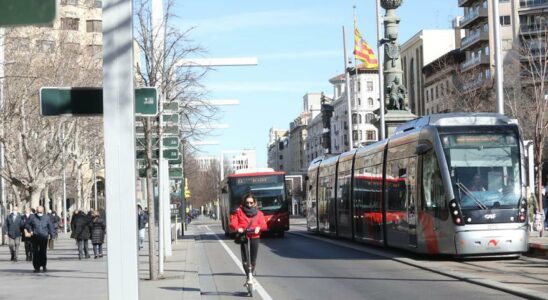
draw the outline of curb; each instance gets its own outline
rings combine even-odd
[[[427,262],[420,262],[407,258],[403,258],[388,254],[382,252],[374,249],[364,249],[358,245],[354,245],[343,243],[337,243],[337,241],[307,233],[291,232],[287,233],[297,235],[304,237],[324,241],[340,247],[343,247],[389,259],[408,265],[445,276],[459,280],[505,292],[510,294],[529,299],[540,300],[544,300],[548,299],[547,295],[543,293],[522,288],[492,280],[478,278],[468,274],[437,268],[429,267]]]

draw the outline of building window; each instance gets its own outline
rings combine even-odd
[[[376,140],[376,132],[373,130],[367,130],[366,132],[367,140],[370,141]]]
[[[61,29],[66,30],[79,30],[79,18],[61,18]]]
[[[100,0],[95,0],[94,3],[94,7],[97,8],[102,8],[102,1]]]
[[[367,91],[372,92],[373,90],[373,81],[367,81]]]
[[[436,99],[439,97],[438,88],[437,84],[435,88],[435,95]]]
[[[430,91],[426,90],[426,102],[429,102],[429,92]]]
[[[87,20],[86,23],[86,31],[89,32],[102,32],[102,21],[100,20]]]
[[[368,106],[371,107],[374,105],[373,99],[372,98],[368,98]]]
[[[370,113],[367,113],[365,116],[365,121],[366,123],[370,123],[372,122],[374,118],[374,114]]]
[[[361,141],[363,139],[362,130],[360,130],[358,131],[359,135],[359,140]]]
[[[279,158],[280,160],[283,159],[283,155],[280,155]]]
[[[74,6],[78,5],[78,0],[61,0],[61,5],[76,5]]]
[[[359,93],[361,90],[361,83],[358,79],[357,84],[357,89]]]
[[[362,115],[360,114],[358,114],[358,118],[359,124],[362,124]]]
[[[357,114],[353,113],[355,114],[352,114],[352,124],[357,124],[358,120],[358,118]]]
[[[29,51],[31,46],[29,38],[12,38],[11,41],[9,48],[13,51],[20,52],[27,52]]]
[[[503,26],[510,26],[511,24],[510,16],[508,15],[504,15],[506,16],[500,16],[500,25]]]
[[[356,141],[358,140],[358,130],[353,130],[353,140]]]

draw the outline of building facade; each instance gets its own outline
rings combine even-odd
[[[451,29],[445,29],[441,30],[421,30],[401,45],[401,54],[403,73],[403,85],[407,88],[409,108],[412,113],[421,116],[426,113],[425,106],[424,83],[424,78],[422,74],[423,67],[448,52],[455,49],[456,43],[455,34],[455,30]]]
[[[256,150],[242,149],[243,150],[225,151],[221,152],[221,160],[223,168],[223,173],[224,177],[235,172],[236,170],[245,169],[253,169],[257,167],[256,162]]]
[[[348,70],[349,74],[350,84],[351,119],[353,148],[372,143],[377,141],[378,135],[378,130],[372,123],[376,118],[374,111],[380,108],[379,95],[379,82],[377,69],[367,69],[359,66],[358,68],[351,68]],[[334,113],[331,122],[331,153],[341,153],[350,150],[349,140],[348,117],[348,100],[346,91],[345,76],[346,75],[342,74],[329,79],[334,89]]]

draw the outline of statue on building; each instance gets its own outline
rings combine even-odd
[[[407,109],[405,101],[407,97],[407,91],[404,85],[400,81],[399,77],[396,76],[388,88],[387,86],[389,98],[389,104],[388,109],[403,110]]]

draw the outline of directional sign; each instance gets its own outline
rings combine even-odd
[[[163,103],[163,108],[164,112],[168,112],[168,111],[176,113],[177,111],[178,113],[179,104],[177,101],[173,101],[171,102],[167,102]]]
[[[178,150],[179,144],[179,138],[177,137],[167,137],[162,139],[163,145],[166,148],[177,148]]]
[[[174,160],[170,160],[168,161],[169,165],[181,165],[182,163],[182,159],[180,155],[179,158]]]
[[[144,150],[137,150],[136,153],[136,159],[139,160],[145,160],[146,158],[146,151]],[[153,150],[152,153],[152,159],[158,159],[159,155],[159,150]]]
[[[179,149],[165,149],[167,150],[163,150],[163,157],[168,160],[175,160],[179,158]]]
[[[46,24],[54,21],[56,14],[56,0],[0,0],[0,27],[20,25]]]
[[[179,120],[179,114],[175,114],[177,113],[173,114],[162,114],[162,121],[166,123],[173,123],[177,124]]]
[[[135,90],[135,107],[136,115],[141,116],[156,116],[158,113],[158,92],[156,88],[150,87],[144,88],[139,88]]]
[[[169,177],[172,178],[183,178],[183,169],[181,168],[170,168],[169,171]]]
[[[177,126],[165,126],[164,129],[163,133],[167,135],[174,135],[178,136],[179,134],[179,127]]]
[[[98,87],[42,87],[40,90],[40,114],[43,116],[58,116],[62,115],[77,116],[82,116],[103,115],[103,93],[102,88]],[[157,88],[140,88],[135,90],[135,101],[136,115],[141,116],[153,116],[158,113]]]

